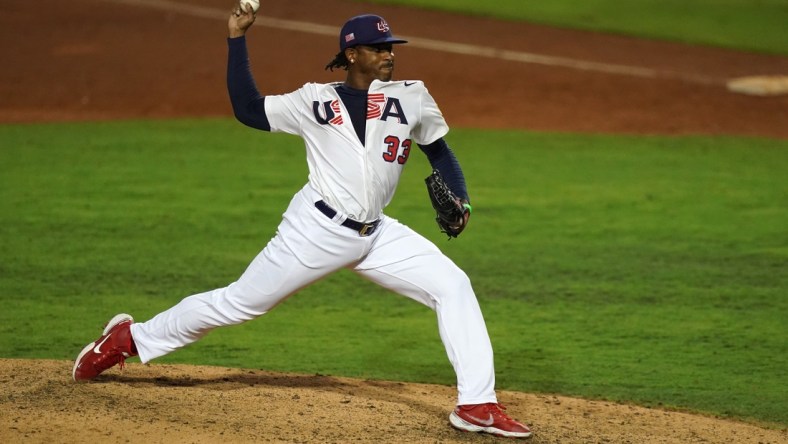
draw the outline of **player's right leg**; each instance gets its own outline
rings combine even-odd
[[[91,379],[116,364],[122,364],[126,357],[138,355],[143,363],[195,342],[214,328],[238,324],[255,318],[269,311],[286,298],[309,284],[357,259],[363,247],[360,238],[347,235],[348,229],[334,223],[317,210],[309,190],[302,190],[293,198],[274,237],[252,262],[238,280],[226,287],[190,296],[146,322],[134,324],[130,316],[113,325],[108,325],[101,337],[84,348],[74,367],[74,380]],[[116,339],[124,342],[115,344]]]
[[[75,380],[93,379],[104,371],[117,364],[123,365],[125,358],[138,355],[143,363],[193,343],[215,328],[239,324],[262,315],[295,291],[322,276],[325,272],[303,266],[286,246],[280,232],[252,262],[242,276],[235,282],[226,287],[186,297],[177,304],[142,323],[134,323],[130,316],[126,315],[121,323],[111,321],[100,338],[85,347],[76,360],[73,375]]]
[[[131,331],[140,359],[144,363],[195,342],[215,328],[240,324],[265,314],[293,293],[326,274],[328,270],[321,268],[311,268],[304,266],[287,246],[281,231],[269,243],[261,253],[256,257],[237,281],[225,287],[187,297],[171,308],[155,316],[146,322],[131,325]]]

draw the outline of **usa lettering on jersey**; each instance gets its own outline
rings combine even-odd
[[[383,121],[388,121],[388,118],[396,118],[399,124],[407,125],[408,121],[399,99],[394,97],[387,97],[382,93],[368,94],[366,120],[379,119]],[[313,111],[316,121],[320,124],[325,125],[329,124],[336,125],[341,125],[343,122],[339,100],[326,101],[321,104],[319,101],[313,101]]]

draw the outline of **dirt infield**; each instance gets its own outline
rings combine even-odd
[[[303,32],[256,25],[248,36],[252,67],[260,89],[266,93],[286,93],[309,81],[336,81],[343,75],[322,70],[337,51],[337,37],[314,34],[320,24],[338,28],[347,17],[372,10],[385,16],[397,34],[484,47],[484,54],[494,56],[504,50],[600,64],[597,68],[623,66],[648,71],[649,77],[503,60],[479,55],[461,55],[409,45],[397,47],[397,79],[422,78],[438,101],[451,126],[593,132],[764,135],[788,139],[788,96],[757,97],[727,92],[724,80],[748,75],[788,75],[788,58],[574,31],[359,3],[343,0],[263,1],[262,16],[314,24]],[[15,122],[232,115],[225,87],[226,17],[233,0],[44,0],[40,2],[4,0],[0,6],[0,38],[4,43],[0,48],[0,122]]]
[[[129,364],[123,372],[114,368],[94,382],[77,384],[70,380],[71,362],[54,361],[0,360],[0,442],[24,442],[70,443],[91,442],[196,443],[281,442],[304,443],[486,443],[505,440],[487,436],[459,432],[449,427],[447,417],[457,394],[452,387],[394,382],[368,381],[317,375],[290,375],[255,370],[227,369],[215,367]],[[666,443],[775,444],[788,442],[786,431],[766,430],[752,425],[689,414],[568,398],[501,391],[499,396],[510,412],[528,421],[535,433],[531,443],[630,443],[635,444]]]
[[[397,77],[424,79],[453,127],[500,128],[638,134],[729,134],[788,138],[788,96],[756,97],[728,92],[724,81],[746,75],[788,75],[788,58],[565,30],[337,0],[265,0],[261,11],[266,17],[317,24],[301,32],[260,24],[248,35],[252,64],[260,89],[267,94],[291,91],[307,81],[335,81],[343,76],[322,70],[336,52],[336,38],[315,34],[321,24],[338,27],[348,16],[373,11],[385,16],[398,34],[481,47],[485,54],[463,55],[411,45],[397,48]],[[122,373],[114,369],[94,383],[76,384],[70,381],[70,361],[0,360],[0,442],[165,442],[169,443],[260,442],[442,442],[492,442],[494,438],[456,432],[448,426],[447,417],[456,397],[453,387],[353,380],[327,376],[273,374],[265,371],[206,367],[132,364]],[[226,19],[231,0],[42,0],[3,0],[0,13],[0,123],[182,117],[232,115],[225,89]],[[500,400],[536,431],[533,443],[788,443],[787,432],[697,415],[551,396],[500,391]],[[502,59],[504,52],[551,56],[544,64]]]

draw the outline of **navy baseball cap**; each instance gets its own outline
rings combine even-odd
[[[391,33],[390,27],[382,17],[371,14],[366,14],[354,17],[348,20],[341,29],[339,40],[340,50],[343,51],[347,48],[359,45],[371,45],[383,43],[389,43],[393,44],[404,43],[408,41],[393,37]]]

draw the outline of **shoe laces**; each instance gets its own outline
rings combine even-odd
[[[123,354],[118,347],[113,347],[101,353],[99,361],[109,360],[113,360],[117,358],[123,359]]]
[[[100,354],[95,363],[94,366],[102,372],[107,369],[117,364],[121,370],[125,367],[126,354],[117,347],[110,349],[105,352]]]
[[[125,368],[125,362],[126,358],[124,353],[121,353],[120,355],[120,359],[118,365],[119,365],[119,369],[122,370]]]

